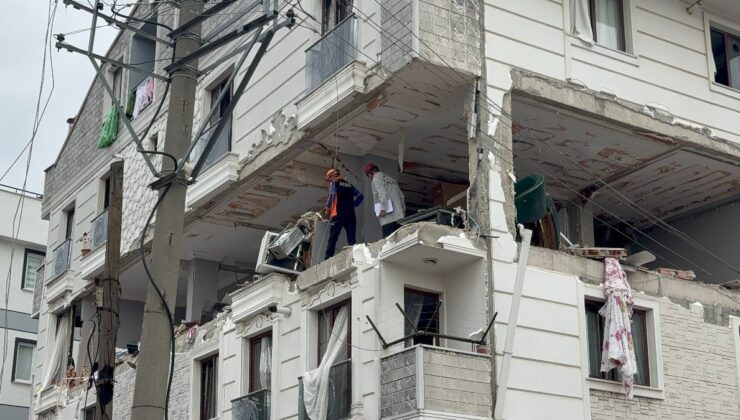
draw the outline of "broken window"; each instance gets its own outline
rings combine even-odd
[[[271,337],[272,332],[271,331],[253,338],[249,340],[250,345],[249,352],[249,392],[251,393],[263,390],[269,390],[271,383],[272,338]]]
[[[45,253],[30,249],[25,249],[24,262],[24,267],[22,281],[22,289],[29,290],[33,290],[36,283],[36,276],[38,268],[43,265]]]
[[[589,377],[621,382],[621,374],[615,369],[608,372],[601,372],[602,345],[604,336],[605,320],[598,312],[605,302],[587,301],[585,307],[588,332]],[[650,386],[648,351],[647,316],[647,311],[634,309],[631,322],[632,336],[637,366],[637,373],[634,377],[634,383],[637,385]]]
[[[435,334],[440,333],[440,307],[441,305],[440,294],[407,288],[404,291],[404,310],[409,319],[414,325],[417,331]],[[435,345],[439,344],[437,337],[429,336],[417,336],[407,341],[406,346],[420,344]],[[413,334],[411,326],[406,321],[404,333],[406,336]]]
[[[327,347],[331,337],[331,333],[340,310],[346,306],[350,310],[351,306],[349,302],[344,302],[332,307],[321,310],[318,315],[319,324],[318,329],[319,338],[318,343],[318,363],[320,363],[327,349]],[[348,328],[346,337],[340,337],[345,343],[346,351],[339,356],[338,361],[343,361],[351,358],[351,323],[350,321]]]
[[[12,381],[14,382],[31,383],[33,364],[34,352],[36,344],[35,341],[16,338],[15,345],[14,358],[12,376]]]
[[[329,32],[351,14],[352,6],[352,0],[323,0],[322,5],[322,29],[324,35]]]
[[[200,420],[207,420],[217,417],[217,394],[218,372],[218,353],[200,361],[201,372],[200,385]]]
[[[594,41],[599,44],[609,48],[621,51],[626,51],[625,44],[624,5],[622,0],[590,0],[590,9],[591,23]]]
[[[731,34],[712,27],[710,38],[714,64],[714,82],[740,90],[740,36]]]

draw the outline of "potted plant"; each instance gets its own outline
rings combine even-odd
[[[87,232],[85,232],[80,239],[82,243],[82,245],[81,254],[83,258],[87,256],[91,251],[90,246],[90,240]]]

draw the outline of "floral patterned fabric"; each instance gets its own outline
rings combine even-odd
[[[599,314],[605,318],[605,323],[602,350],[601,372],[608,372],[616,367],[621,372],[625,393],[630,400],[633,395],[634,376],[637,372],[637,364],[635,356],[631,327],[631,323],[633,300],[633,295],[625,273],[620,265],[618,260],[614,258],[605,258],[605,280],[603,286],[603,291],[606,298],[606,304],[600,309]]]

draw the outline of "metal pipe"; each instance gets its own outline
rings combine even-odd
[[[517,271],[507,327],[507,332],[499,381],[496,398],[496,403],[494,415],[494,419],[503,419],[506,393],[507,389],[514,343],[519,312],[519,307],[521,300],[526,271],[531,240],[532,235],[532,231],[525,229],[520,223],[518,226],[520,234],[522,238],[521,247],[518,260]]]

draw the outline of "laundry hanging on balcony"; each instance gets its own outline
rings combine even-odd
[[[605,318],[604,334],[602,348],[601,372],[608,372],[615,368],[620,371],[626,396],[631,400],[633,395],[634,376],[637,372],[637,366],[632,335],[631,326],[633,299],[633,294],[624,271],[616,258],[606,257],[604,261],[605,267],[605,280],[602,286],[606,302],[604,306],[599,310],[599,314]]]
[[[152,101],[154,93],[154,78],[150,76],[143,81],[137,86],[135,94],[135,100],[133,109],[132,114],[132,118],[136,119],[143,109],[147,107]]]
[[[306,413],[311,420],[326,420],[329,406],[329,377],[331,368],[338,360],[340,356],[346,352],[346,340],[348,328],[348,307],[344,306],[338,311],[331,333],[326,350],[318,367],[312,371],[306,372],[303,376],[303,399]]]
[[[98,148],[106,148],[112,145],[117,138],[119,118],[118,108],[114,105],[113,105],[106,116],[102,131],[98,141]]]

